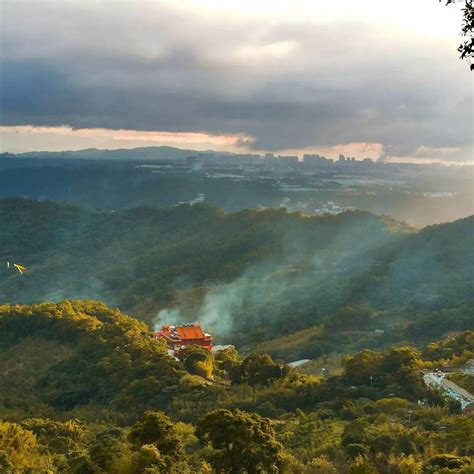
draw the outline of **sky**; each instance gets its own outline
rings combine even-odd
[[[456,50],[460,40],[461,13],[459,5],[447,7],[436,0],[310,0],[101,0],[1,0],[0,117],[0,151],[71,150],[86,148],[131,148],[141,146],[165,145],[200,150],[212,149],[237,152],[320,153],[330,157],[343,153],[360,158],[368,157],[397,161],[441,161],[458,164],[473,161],[473,80],[467,64],[460,61]]]

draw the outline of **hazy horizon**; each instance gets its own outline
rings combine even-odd
[[[217,149],[195,146],[188,148],[184,146],[174,145],[154,145],[144,144],[141,146],[126,146],[111,148],[91,147],[87,148],[73,147],[69,149],[60,148],[56,149],[41,149],[6,151],[0,151],[2,153],[17,155],[51,153],[74,153],[92,150],[100,152],[114,152],[112,151],[151,149],[170,148],[183,151],[202,153],[240,155],[248,155],[244,150],[229,151],[222,149]],[[380,157],[373,160],[379,163],[406,164],[437,165],[461,167],[470,166],[474,166],[474,161],[469,161],[463,162],[459,161],[455,162],[449,162],[433,159],[434,160],[410,158],[412,159],[395,158],[385,159]],[[340,154],[349,149],[346,145],[341,147],[328,150],[327,154],[321,156],[336,161]],[[264,158],[266,153],[272,153],[276,159],[280,157],[287,150],[270,152],[267,150],[251,150],[247,153]],[[305,154],[311,154],[311,151],[305,150],[298,151],[292,151],[292,156],[297,156],[300,162]],[[371,156],[365,154],[364,156],[354,157],[357,162]],[[134,160],[143,161],[143,157],[137,156]]]

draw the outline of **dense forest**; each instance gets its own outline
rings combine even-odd
[[[231,213],[205,205],[184,205],[163,209],[147,207],[116,211],[82,208],[63,203],[9,197],[0,201],[0,260],[0,343],[0,473],[50,472],[123,474],[240,472],[328,473],[464,473],[473,472],[474,420],[458,402],[424,383],[425,372],[462,365],[474,357],[473,308],[473,217],[419,230],[389,218],[358,211],[332,216],[310,217],[282,209],[248,210]],[[164,341],[154,338],[154,326],[197,319],[215,336],[215,342],[234,345],[215,353],[191,345],[180,352],[178,360],[169,355]],[[473,378],[460,370],[448,373],[449,380],[471,391]],[[313,360],[300,370],[286,363],[302,358]]]
[[[261,354],[240,355],[231,348],[213,354],[191,346],[175,361],[143,323],[94,301],[65,301],[55,304],[0,306],[0,369],[3,376],[0,383],[0,472],[143,473],[173,473],[210,472],[214,469],[227,472],[352,473],[472,473],[474,420],[461,414],[459,405],[423,385],[422,376],[424,370],[462,363],[474,356],[474,332],[466,332],[429,344],[421,351],[408,347],[394,347],[382,352],[366,350],[343,359],[342,372],[338,376],[318,377],[305,374]]]
[[[3,224],[0,240],[0,301],[12,303],[29,303],[80,298],[97,299],[126,311],[150,325],[199,319],[221,342],[231,343],[239,347],[261,351],[286,360],[317,357],[329,353],[354,351],[364,347],[384,348],[395,342],[412,341],[426,342],[450,331],[472,329],[474,284],[474,248],[472,244],[474,217],[417,231],[402,223],[365,212],[349,212],[334,216],[309,217],[279,209],[261,211],[251,210],[229,213],[204,205],[184,205],[168,209],[140,208],[113,212],[80,208],[66,204],[17,198],[0,199],[0,220]],[[21,264],[28,269],[22,275],[5,262]]]

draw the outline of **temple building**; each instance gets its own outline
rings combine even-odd
[[[168,325],[163,325],[161,331],[154,334],[157,339],[161,338],[166,339],[170,353],[176,357],[179,353],[180,349],[185,346],[194,345],[202,347],[207,350],[211,351],[213,339],[211,335],[203,332],[203,331],[198,321],[193,323],[184,323],[178,326]]]

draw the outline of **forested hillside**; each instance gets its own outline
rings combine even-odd
[[[0,471],[6,473],[46,472],[139,474],[144,473],[210,473],[212,468],[226,472],[246,472],[325,473],[472,473],[474,420],[460,414],[459,406],[423,385],[422,370],[462,363],[473,357],[473,332],[468,332],[428,345],[422,354],[411,347],[391,348],[384,352],[364,351],[344,359],[342,375],[325,378],[306,375],[274,361],[267,355],[250,354],[244,357],[231,348],[214,354],[198,348],[188,347],[178,362],[166,354],[163,344],[155,339],[145,325],[119,312],[94,301],[64,301],[57,304],[0,306],[0,457]]]
[[[277,346],[287,348],[277,351],[270,346],[264,349],[283,357],[317,356],[343,347],[352,350],[365,346],[382,346],[397,340],[429,339],[450,331],[472,328],[473,274],[474,249],[472,245],[474,218],[468,218],[449,224],[430,227],[418,232],[391,219],[362,212],[310,218],[283,210],[226,212],[207,206],[181,206],[169,209],[140,208],[114,212],[83,209],[64,204],[12,198],[0,200],[0,259],[4,262],[0,270],[0,300],[12,303],[26,303],[69,298],[94,298],[118,307],[149,323],[199,320],[221,340],[250,347],[259,341],[290,336],[303,330],[307,340],[299,338]],[[6,265],[7,261],[28,267],[23,275]]]

